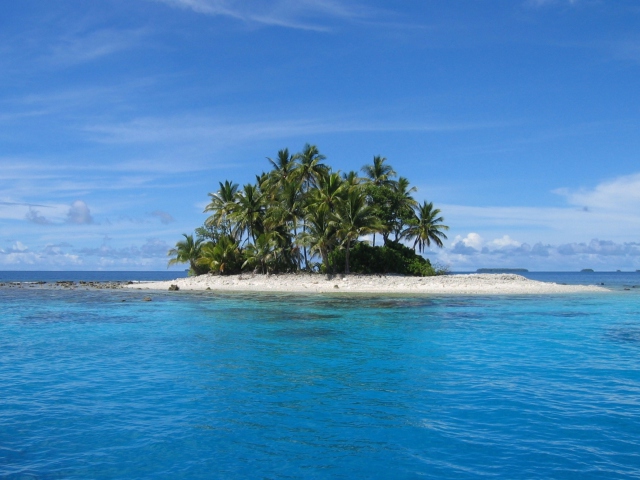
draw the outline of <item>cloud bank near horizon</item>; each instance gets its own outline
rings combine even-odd
[[[589,241],[558,244],[520,242],[507,235],[498,238],[488,239],[472,231],[465,236],[457,236],[442,249],[432,249],[425,252],[425,256],[438,264],[447,266],[453,271],[474,271],[479,268],[526,268],[532,271],[577,271],[587,268],[603,271],[623,270],[628,271],[640,270],[640,242],[616,242],[609,240],[593,239]],[[69,243],[47,244],[42,247],[32,247],[18,240],[4,248],[0,248],[0,269],[17,270],[24,269],[31,270],[82,269],[163,270],[167,268],[167,253],[171,246],[167,241],[157,238],[149,238],[141,245],[111,246],[112,239],[106,237],[99,245],[92,247],[75,247]],[[176,270],[183,269],[177,265]]]
[[[516,240],[507,235],[489,240],[474,231],[463,237],[459,235],[441,250],[430,250],[427,256],[440,264],[448,266],[454,271],[471,271],[481,268],[526,268],[533,271],[577,271],[587,268],[598,270],[640,270],[640,241],[618,243],[610,240],[593,239],[585,242],[573,242],[558,244],[551,244],[539,242],[533,244]]]

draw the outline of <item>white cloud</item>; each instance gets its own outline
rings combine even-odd
[[[459,254],[464,255],[472,254],[480,250],[484,241],[480,235],[474,232],[472,232],[463,238],[459,234],[455,237],[452,243],[452,251]]]
[[[10,251],[16,253],[21,252],[19,253],[24,252],[28,250],[28,247],[21,242],[20,241],[16,241]]]
[[[93,223],[93,219],[91,215],[90,210],[86,203],[80,200],[76,200],[78,201],[73,202],[69,209],[67,216],[67,222],[72,224],[76,224],[80,225]]]
[[[518,247],[521,246],[521,242],[519,242],[510,238],[509,235],[505,235],[501,238],[498,238],[489,243],[497,248]]]

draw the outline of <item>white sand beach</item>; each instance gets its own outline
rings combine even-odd
[[[531,280],[517,274],[478,274],[450,275],[430,277],[412,277],[393,275],[337,275],[332,278],[319,274],[287,274],[271,275],[249,274],[222,276],[209,274],[195,277],[182,278],[169,281],[144,282],[125,285],[126,288],[150,290],[167,290],[174,284],[182,291],[210,290],[214,292],[270,292],[293,293],[343,293],[400,294],[494,294],[498,295],[553,294],[597,292],[608,292],[610,290],[597,286],[564,285]]]

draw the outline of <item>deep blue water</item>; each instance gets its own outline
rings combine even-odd
[[[640,478],[640,293],[635,289],[607,294],[544,296],[369,297],[154,293],[152,302],[142,302],[143,292],[0,288],[0,478],[479,478]]]

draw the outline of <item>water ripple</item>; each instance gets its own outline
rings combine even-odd
[[[372,299],[367,297],[219,295],[214,296],[154,294],[152,302],[143,302],[139,292],[52,291],[41,295],[31,289],[0,291],[0,385],[0,477],[7,478],[361,478],[462,478],[489,477],[512,478],[640,478],[640,357],[636,354],[640,333],[638,296],[501,298],[477,297]]]

